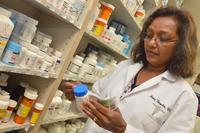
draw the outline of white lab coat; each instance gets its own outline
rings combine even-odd
[[[183,78],[174,76],[167,71],[149,80],[138,86],[128,94],[124,95],[122,99],[119,101],[118,106],[127,124],[127,127],[125,133],[192,133],[195,122],[198,103],[197,97],[190,86]],[[121,95],[129,82],[137,73],[141,69],[143,65],[139,63],[135,63],[135,65],[132,61],[128,60],[120,62],[112,74],[96,82],[93,87],[94,91],[98,94],[102,96],[107,96],[105,95],[113,96],[117,96],[119,100]],[[83,133],[110,133],[110,132],[100,127],[90,119],[89,119],[84,129]]]

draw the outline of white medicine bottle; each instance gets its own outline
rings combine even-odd
[[[9,39],[11,34],[14,27],[14,25],[10,19],[8,18],[10,17],[12,13],[9,11],[1,7],[0,8],[0,19],[1,17],[0,22],[0,56],[1,56],[7,44],[8,40]]]
[[[88,86],[84,84],[80,84],[76,86],[73,90],[75,97],[76,105],[79,111],[81,111],[80,106],[82,104],[83,100],[87,98],[88,96]]]

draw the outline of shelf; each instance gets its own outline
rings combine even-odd
[[[53,123],[61,121],[66,121],[67,120],[81,118],[86,117],[83,113],[79,113],[77,114],[70,112],[71,113],[67,113],[63,115],[60,115],[52,117],[53,119],[48,120],[44,120],[42,123],[42,125],[47,124]]]
[[[0,72],[7,72],[12,73],[23,74],[28,75],[37,76],[45,78],[52,78],[57,79],[58,77],[59,76],[55,73],[48,72],[44,72],[37,70],[33,70],[30,68],[23,68],[19,66],[13,66],[7,65],[1,62],[0,63]]]
[[[128,59],[128,56],[124,55],[120,52],[114,49],[113,49],[112,45],[103,40],[101,37],[97,37],[88,33],[85,33],[85,35],[90,41],[99,45],[102,47],[103,47],[113,52],[118,55],[123,59]]]
[[[70,81],[79,82],[86,83],[93,84],[96,82],[94,81],[90,81],[84,78],[85,79],[80,79],[77,77],[73,77],[66,74],[65,73],[63,80],[69,81],[70,79]]]
[[[133,13],[130,13],[130,12],[125,6],[121,0],[105,0],[105,2],[112,4],[115,8],[115,9],[112,14],[111,18],[120,22],[126,25],[128,27],[126,28],[131,28],[131,30],[141,31],[142,27],[141,29],[141,25],[138,24],[135,20],[134,15],[137,8],[135,10]]]
[[[29,128],[30,126],[29,122],[25,122],[24,124],[17,124],[13,121],[11,121],[7,123],[1,123],[0,126],[0,133],[12,131],[26,128]]]
[[[82,26],[78,25],[78,22],[74,22],[74,24],[72,21],[65,18],[60,15],[55,11],[49,8],[43,4],[43,3],[36,0],[24,0],[30,3],[31,5],[40,10],[47,13],[48,14],[53,16],[57,18],[62,21],[66,22],[74,26],[79,29],[81,29],[81,27]]]

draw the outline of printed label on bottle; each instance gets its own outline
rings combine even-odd
[[[35,124],[37,121],[39,117],[40,113],[33,112],[30,122],[33,124]]]
[[[17,112],[17,115],[21,117],[26,118],[27,117],[29,112],[31,108],[31,107],[26,106],[22,104],[21,104]]]
[[[8,39],[9,38],[7,38],[0,36],[0,46],[4,46],[5,47],[7,43]]]
[[[4,61],[10,64],[16,64],[17,63],[18,55],[20,54],[10,51],[11,50],[7,50],[5,53],[4,58],[3,56],[3,61]]]
[[[8,122],[10,119],[12,112],[12,111],[7,110],[7,111],[3,119],[3,122]]]

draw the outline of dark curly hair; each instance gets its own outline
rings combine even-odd
[[[159,17],[171,17],[176,21],[178,26],[177,30],[177,34],[179,38],[179,40],[176,48],[176,52],[173,58],[169,63],[167,66],[167,70],[173,74],[177,76],[181,76],[185,78],[192,76],[194,72],[195,62],[196,57],[197,53],[198,44],[196,28],[192,15],[188,12],[184,10],[173,7],[168,7],[164,8],[159,8],[148,17],[143,26],[143,28],[140,34],[138,39],[138,43],[136,44],[132,50],[131,56],[132,56],[134,62],[143,62],[144,66],[147,66],[148,63],[146,59],[146,56],[144,48],[144,41],[143,39],[146,32],[148,28],[155,19]]]

